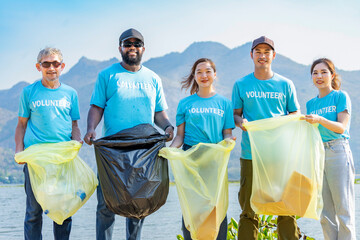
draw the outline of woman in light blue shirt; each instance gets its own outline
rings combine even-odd
[[[200,58],[193,64],[190,75],[182,82],[182,89],[190,89],[190,95],[179,102],[176,118],[177,134],[170,147],[179,147],[183,146],[184,151],[199,143],[217,143],[226,138],[236,139],[232,135],[232,130],[235,126],[233,116],[232,106],[230,100],[216,93],[214,88],[213,83],[216,78],[216,70],[215,65],[210,59],[204,58]],[[217,240],[226,240],[227,236],[227,218],[226,216],[220,226]],[[183,221],[182,229],[185,240],[191,240],[190,232],[187,230]]]
[[[325,160],[323,190],[323,197],[324,205],[321,217],[321,223],[325,240],[335,239],[348,240],[355,240],[355,213],[354,180],[355,176],[354,163],[348,140],[350,136],[349,134],[351,111],[351,102],[347,93],[340,90],[341,81],[339,75],[336,73],[334,64],[328,59],[322,58],[312,62],[311,71],[314,85],[318,88],[319,95],[307,102],[307,115],[303,119],[310,123],[319,123],[319,131],[323,140],[325,149]]]

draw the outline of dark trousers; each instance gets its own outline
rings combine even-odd
[[[25,182],[24,186],[26,194],[26,213],[24,223],[24,236],[25,240],[42,240],[42,215],[43,211],[41,207],[35,198],[34,194],[32,190],[31,185],[28,168],[26,163],[23,170],[25,178]],[[60,225],[53,221],[53,232],[55,240],[67,240],[69,239],[72,223],[71,216],[64,221],[62,225]]]
[[[115,214],[108,209],[106,205],[101,187],[99,179],[99,184],[97,188],[97,196],[98,202],[96,214],[96,240],[112,240],[112,234],[115,222]],[[126,218],[126,240],[141,240],[141,232],[143,224],[145,218],[140,220],[135,218]]]
[[[240,216],[240,220],[238,226],[238,240],[257,240],[259,219],[257,214],[253,210],[250,205],[250,201],[252,190],[252,176],[253,178],[252,160],[240,159],[241,166],[240,189],[238,196],[239,201],[242,211]],[[277,227],[278,234],[279,240],[295,240],[299,239],[298,227],[296,221],[295,216],[278,216]]]

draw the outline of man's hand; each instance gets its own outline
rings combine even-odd
[[[16,149],[15,151],[15,155],[18,153],[23,151],[25,149],[20,150],[22,149]],[[14,161],[18,164],[21,165],[25,164],[25,162],[18,162]],[[15,157],[14,155],[14,159],[15,161]]]
[[[84,138],[84,140],[88,145],[92,145],[92,141],[96,139],[96,134],[95,130],[89,130],[86,134]]]
[[[244,118],[241,119],[243,120],[239,123],[239,127],[244,131],[248,131],[247,130],[243,125],[249,122],[248,121],[248,120]]]
[[[171,141],[173,139],[174,135],[174,128],[171,124],[168,117],[166,112],[164,111],[158,111],[160,112],[155,112],[154,119],[154,123],[160,128],[164,130],[165,134],[169,134],[169,139],[168,137],[167,141]]]
[[[24,148],[19,146],[20,147],[16,147],[15,151],[15,155],[20,152],[24,151]],[[25,162],[18,162],[14,161],[18,164],[21,165],[25,164]],[[14,159],[15,161],[15,157],[14,155]]]
[[[24,148],[19,146],[20,147],[16,147],[15,152],[16,155],[18,153],[24,151]]]
[[[83,140],[82,142],[80,130],[78,126],[78,122],[77,120],[73,120],[72,123],[72,133],[71,131],[72,137],[71,135],[72,140],[75,140],[82,144],[83,144]]]
[[[85,142],[81,139],[77,140],[79,139],[72,139],[75,140],[82,144]]]
[[[174,127],[170,125],[171,126],[166,127],[165,132],[165,134],[168,134],[169,136],[166,141],[167,141],[167,142],[172,140],[174,136]]]
[[[29,118],[19,117],[18,118],[18,123],[15,132],[15,154],[20,152],[24,151],[24,138],[27,126],[27,123]],[[17,164],[26,164],[23,162],[21,162]]]
[[[234,109],[234,117],[235,125],[241,128],[243,132],[244,131],[247,131],[245,127],[243,125],[248,122],[247,119],[243,118],[243,109],[241,108],[239,109]]]
[[[101,119],[103,115],[104,109],[99,107],[95,105],[91,105],[91,106],[88,113],[87,126],[87,132],[84,138],[84,140],[88,145],[92,145],[92,141],[96,139],[96,134],[95,130]]]

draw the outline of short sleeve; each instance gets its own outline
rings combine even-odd
[[[29,95],[25,88],[23,90],[20,97],[19,107],[19,111],[18,116],[20,117],[29,118],[31,113],[29,102]]]
[[[232,95],[232,101],[233,109],[239,109],[243,108],[243,101],[240,94],[239,84],[237,83],[235,83],[233,88]]]
[[[105,108],[106,102],[107,101],[106,96],[106,84],[108,80],[108,79],[105,78],[104,73],[99,73],[98,77],[96,81],[94,89],[92,95],[90,103],[90,105],[95,105],[102,108]]]
[[[178,126],[185,122],[185,109],[183,107],[183,103],[181,100],[178,105],[176,117],[176,126]]]
[[[289,84],[289,86],[287,94],[287,100],[286,107],[287,105],[287,110],[290,114],[290,112],[294,112],[300,109],[300,105],[299,105],[296,93],[296,90],[294,85],[293,82],[290,81]]]
[[[159,76],[158,78],[157,76],[156,81],[156,99],[155,108],[155,112],[159,112],[167,109],[168,107],[166,101],[165,96],[162,85],[162,82]]]
[[[224,129],[234,129],[235,127],[234,119],[233,114],[233,109],[230,101],[226,101],[225,116],[225,122],[223,130]]]
[[[70,114],[72,121],[79,120],[80,118],[79,104],[77,92],[75,91],[74,91],[72,99]]]
[[[339,91],[339,98],[337,104],[337,113],[343,112],[343,111],[347,110],[350,115],[351,115],[351,101],[349,96],[346,92],[342,91]]]

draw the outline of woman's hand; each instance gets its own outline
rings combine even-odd
[[[301,117],[300,120],[304,120],[312,124],[316,123],[320,123],[322,120],[324,118],[318,115],[312,114],[309,115],[306,115]]]

